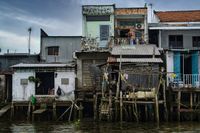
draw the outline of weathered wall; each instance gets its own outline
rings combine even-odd
[[[35,83],[29,82],[28,80],[28,85],[26,86],[21,85],[20,82],[21,79],[28,79],[29,76],[35,76],[35,71],[33,70],[25,70],[27,71],[19,72],[21,71],[16,71],[13,75],[13,84],[12,95],[13,101],[28,101],[31,96],[31,95],[35,95]],[[67,96],[63,94],[59,97],[58,96],[58,100],[73,100],[74,98],[75,82],[75,78],[76,76],[73,70],[72,71],[70,70],[71,71],[57,72],[56,71],[57,75],[54,80],[55,84],[55,96],[59,85],[61,89],[62,89]],[[69,80],[69,84],[65,85],[61,84],[61,79],[64,78],[68,78]],[[24,89],[25,91],[25,92],[23,91]],[[68,93],[71,92],[73,93]]]
[[[200,36],[200,30],[167,30],[163,31],[162,29],[161,34],[161,47],[165,49],[168,49],[169,47],[169,35],[183,35],[183,47],[186,49],[193,49],[192,42],[192,37],[195,36]]]
[[[73,52],[75,51],[79,51],[81,47],[80,45],[81,41],[81,37],[58,37],[48,36],[46,37],[41,37],[41,52],[40,54],[41,60],[48,62],[61,62],[65,63],[73,60]],[[59,48],[59,52],[58,56],[50,55],[48,55],[48,51],[47,48],[51,46],[58,46]]]
[[[35,76],[35,72],[34,71],[30,71],[24,72],[16,71],[13,75],[13,80],[12,85],[13,83],[12,94],[12,100],[15,101],[28,101],[31,95],[35,95],[35,84],[31,82],[28,81],[28,85],[23,86],[23,85],[20,84],[21,79],[28,79],[29,76]]]
[[[100,25],[110,25],[110,36],[114,36],[114,15],[111,15],[110,17],[110,21],[94,21],[96,22],[92,21],[86,22],[86,26],[84,30],[86,34],[85,33],[86,37],[90,37],[94,38],[98,37],[99,40],[100,34]]]
[[[66,95],[62,95],[57,99],[62,100],[74,100],[74,96],[75,84],[75,78],[76,76],[74,72],[72,71],[73,72],[68,71],[70,72],[55,72],[57,73],[57,77],[55,79],[55,93],[57,90],[59,85],[60,87],[63,91],[64,91]],[[61,79],[63,78],[68,78],[69,80],[69,84],[67,85],[63,84],[65,85],[61,84]]]
[[[107,47],[107,42],[109,41],[105,40],[101,41],[100,38],[100,26],[103,25],[109,25],[109,36],[114,36],[114,5],[97,5],[99,6],[91,5],[85,5],[87,6],[83,6],[82,10],[83,16],[83,21],[82,19],[83,25],[83,36],[86,37],[93,38],[97,38],[97,42],[99,43],[99,47]],[[86,18],[88,16],[103,16],[101,15],[105,15],[110,17],[110,20],[108,21],[99,20],[87,21]]]
[[[91,66],[93,64],[99,64],[106,63],[107,61],[107,59],[109,55],[109,53],[94,52],[92,53],[81,53],[81,55],[78,55],[77,64],[77,77],[78,85],[78,89],[91,89],[92,85],[92,81],[91,81],[93,78],[91,76],[90,68],[87,66]]]

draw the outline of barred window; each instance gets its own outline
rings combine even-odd
[[[193,47],[200,47],[200,36],[193,36],[192,40],[193,42]]]
[[[48,55],[58,55],[59,51],[59,47],[57,46],[51,46],[53,47],[48,47]]]

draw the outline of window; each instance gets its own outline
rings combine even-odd
[[[200,36],[193,36],[192,40],[193,42],[193,47],[200,47]]]
[[[54,46],[52,47],[48,47],[48,55],[58,55],[59,51],[59,47],[58,46]]]
[[[100,25],[100,40],[103,41],[108,40],[109,36],[109,25]]]
[[[64,85],[68,85],[69,83],[69,79],[67,78],[62,78],[61,80],[61,84]]]
[[[183,36],[181,35],[169,35],[169,48],[171,48],[178,49],[183,48]]]
[[[21,79],[20,82],[21,85],[28,85],[28,79]]]
[[[100,16],[86,16],[86,21],[110,21],[110,16],[108,15],[104,15]]]

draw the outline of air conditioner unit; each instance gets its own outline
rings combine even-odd
[[[144,29],[144,24],[141,24],[139,23],[135,25],[135,28],[138,29]]]

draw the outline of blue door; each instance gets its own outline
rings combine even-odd
[[[193,53],[192,51],[192,84],[195,85],[198,81],[198,75],[196,74],[200,73],[198,71],[198,51],[194,51]]]
[[[176,75],[176,80],[179,81],[181,80],[181,56],[180,52],[174,52],[174,58],[173,56],[174,60],[174,72]]]

